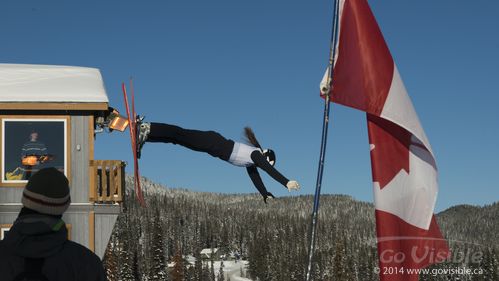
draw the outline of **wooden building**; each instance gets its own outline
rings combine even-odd
[[[22,191],[31,174],[44,167],[55,167],[63,172],[69,178],[72,204],[62,218],[68,226],[70,239],[89,248],[102,259],[118,215],[121,210],[122,195],[124,188],[124,163],[119,160],[94,160],[94,144],[96,124],[102,123],[104,114],[108,108],[108,99],[99,69],[80,67],[35,65],[0,64],[0,232],[1,240],[16,218],[21,208]],[[26,155],[29,146],[37,146],[43,155]]]

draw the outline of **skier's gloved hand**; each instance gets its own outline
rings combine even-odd
[[[288,182],[286,185],[286,186],[289,192],[294,191],[292,190],[296,190],[296,191],[300,189],[300,186],[298,182],[293,180],[289,181]]]
[[[275,198],[273,194],[269,192],[267,192],[264,196],[263,194],[263,199],[265,203],[266,205],[267,203],[267,199],[270,198],[274,199]]]

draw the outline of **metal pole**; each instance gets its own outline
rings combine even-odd
[[[328,129],[330,110],[330,101],[331,87],[330,87],[332,79],[338,30],[339,4],[339,0],[334,0],[334,12],[332,24],[332,31],[330,48],[329,61],[327,80],[327,84],[328,90],[325,92],[324,101],[325,99],[323,122],[320,155],[314,199],[314,204],[311,219],[311,224],[309,246],[308,264],[307,266],[306,281],[312,280],[312,266],[315,248],[316,238],[317,233],[316,232],[318,220],[318,213],[320,197],[322,182],[325,159],[325,155],[327,142]]]
[[[316,231],[318,219],[318,215],[319,203],[321,188],[323,173],[325,159],[325,153],[327,141],[328,126],[329,120],[330,108],[329,95],[326,95],[325,98],[324,115],[322,133],[322,138],[320,156],[316,187],[313,210],[311,218],[312,218],[309,245],[309,249],[308,262],[306,280],[307,281],[313,280],[311,278],[312,265],[316,239]]]

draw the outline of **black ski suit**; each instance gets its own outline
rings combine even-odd
[[[25,272],[25,264],[26,258],[43,258],[42,274],[50,281],[107,281],[101,260],[96,255],[86,248],[78,244],[67,239],[67,230],[64,224],[56,217],[30,212],[26,212],[27,209],[23,209],[11,229],[6,235],[5,239],[0,242],[0,280],[5,281],[11,281],[22,272]]]
[[[151,123],[150,132],[146,141],[149,142],[157,142],[177,144],[195,151],[204,152],[228,162],[229,162],[234,149],[235,143],[233,140],[227,139],[220,134],[214,131],[205,131],[186,129],[173,125],[161,123]],[[265,158],[260,151],[256,149],[246,157],[251,158],[252,164],[246,167],[249,176],[255,186],[263,197],[266,203],[267,197],[274,197],[266,188],[258,172],[257,167],[262,169],[277,181],[286,187],[289,180],[267,162]]]

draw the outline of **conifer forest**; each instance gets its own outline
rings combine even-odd
[[[239,260],[240,268],[237,275],[232,281],[242,280],[279,281],[305,280],[308,251],[308,237],[313,199],[312,195],[275,198],[266,205],[258,194],[221,194],[194,192],[183,189],[170,189],[143,178],[142,184],[145,191],[146,207],[141,207],[130,188],[133,184],[132,178],[127,177],[127,189],[122,212],[117,221],[104,258],[108,280],[164,280],[227,281],[232,278],[223,272],[223,264],[235,259]],[[377,271],[378,261],[376,243],[374,208],[372,203],[357,201],[346,195],[322,195],[320,209],[316,249],[313,270],[313,280],[358,281],[380,280]],[[420,280],[499,280],[499,202],[481,207],[463,205],[455,206],[436,215],[444,236],[448,241],[452,253],[448,261],[428,267],[440,274],[420,274]],[[474,274],[445,274],[443,269],[458,268],[476,269]],[[216,255],[202,256],[203,249],[219,249]]]

